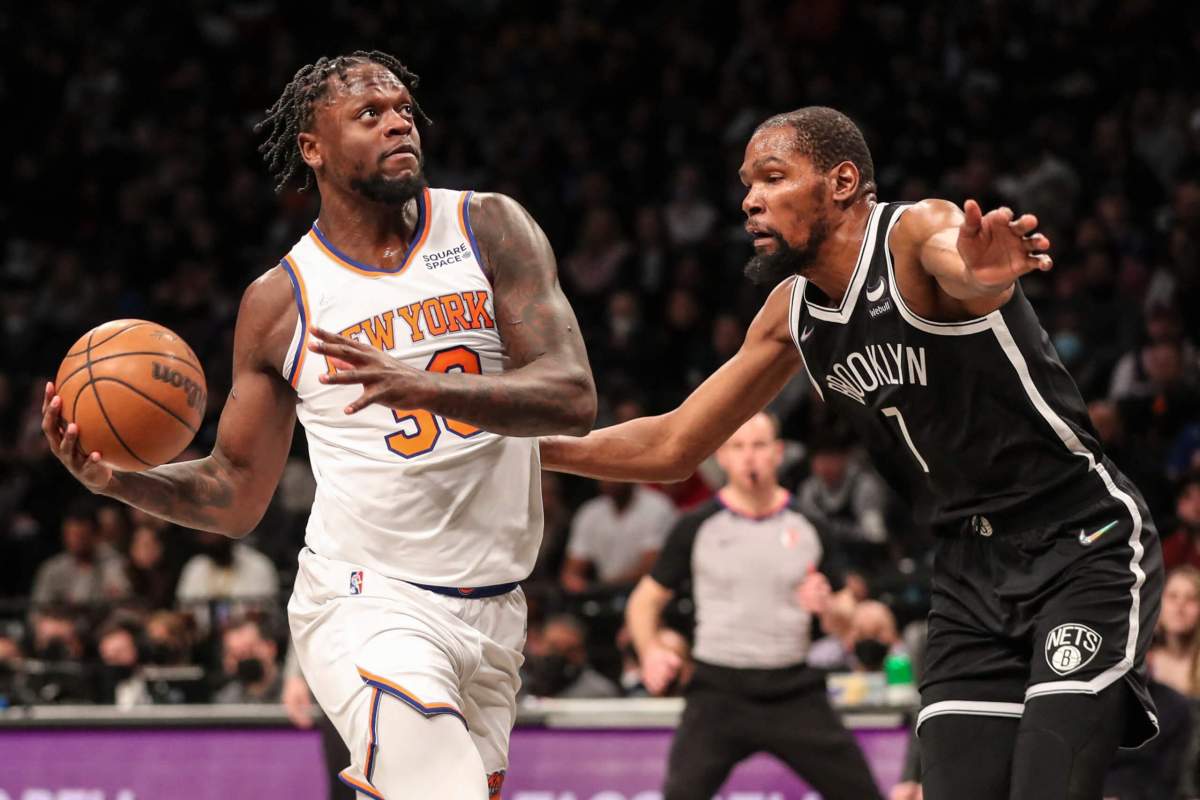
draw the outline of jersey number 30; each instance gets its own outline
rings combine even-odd
[[[389,450],[407,460],[433,451],[441,436],[443,428],[464,439],[478,434],[481,429],[459,421],[437,416],[425,409],[393,409],[394,419],[402,428],[384,438]],[[441,372],[459,371],[474,374],[481,374],[481,361],[478,353],[462,345],[436,352],[426,367],[426,371]]]

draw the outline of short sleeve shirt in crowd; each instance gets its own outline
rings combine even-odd
[[[610,581],[633,569],[645,552],[659,550],[678,515],[671,501],[661,493],[636,485],[630,504],[621,511],[610,497],[601,495],[582,504],[572,521],[568,546],[568,556],[592,562],[599,581]]]
[[[774,669],[799,664],[806,660],[811,624],[810,614],[797,603],[796,590],[811,568],[819,566],[823,550],[815,527],[796,509],[791,495],[777,510],[760,517],[749,517],[729,509],[717,498],[681,518],[669,536],[650,576],[665,587],[678,593],[690,583],[696,614],[694,658],[705,663],[732,668]]]

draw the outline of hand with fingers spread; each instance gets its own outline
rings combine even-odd
[[[94,493],[101,492],[112,480],[113,470],[101,462],[100,452],[82,453],[78,446],[79,430],[77,425],[72,422],[63,427],[62,410],[62,398],[56,394],[54,383],[47,382],[42,405],[42,430],[53,453],[84,486]]]
[[[387,354],[345,336],[314,327],[311,332],[316,339],[308,344],[312,352],[326,356],[337,368],[337,372],[321,374],[320,382],[333,385],[362,384],[363,393],[343,410],[347,414],[353,414],[372,404],[379,404],[389,408],[420,408],[425,406],[421,399],[430,387],[430,373],[410,367]]]
[[[1016,218],[1010,208],[1002,207],[984,214],[976,200],[967,200],[964,206],[964,218],[958,233],[957,248],[969,275],[984,291],[1004,290],[1021,276],[1035,270],[1048,271],[1052,266],[1052,259],[1046,252],[1050,246],[1048,238],[1035,230],[1039,221],[1033,214],[1024,214]]]

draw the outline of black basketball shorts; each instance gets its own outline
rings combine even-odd
[[[959,535],[939,539],[935,547],[931,608],[918,725],[939,714],[972,714],[1020,718],[1025,703],[1047,695],[1067,693],[1096,694],[1119,680],[1126,683],[1145,712],[1129,714],[1121,745],[1136,748],[1157,734],[1157,718],[1146,684],[1144,661],[1159,611],[1163,581],[1161,549],[1149,512],[1137,490],[1116,471],[1104,475],[1109,492],[1101,500],[1050,524],[1011,526],[979,516],[963,521]]]

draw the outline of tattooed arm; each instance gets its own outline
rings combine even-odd
[[[523,207],[510,198],[496,194],[477,194],[472,198],[470,211],[484,261],[492,273],[496,318],[507,361],[506,371],[499,374],[431,373],[406,366],[387,354],[334,333],[313,329],[312,351],[346,361],[351,367],[320,378],[327,383],[362,384],[364,393],[345,410],[351,414],[375,402],[391,408],[421,408],[501,434],[520,437],[553,434],[583,435],[591,429],[596,411],[596,395],[585,349],[573,311],[560,288],[553,251],[542,230]]]
[[[280,478],[291,444],[295,420],[295,394],[279,372],[297,319],[289,278],[277,266],[255,281],[243,295],[235,331],[233,385],[219,422],[217,441],[212,454],[202,459],[165,465],[142,472],[117,472],[100,463],[101,453],[82,454],[77,450],[78,429],[74,422],[61,431],[61,399],[48,383],[43,408],[43,430],[53,452],[90,491],[115,498],[178,525],[241,537],[253,529],[263,515]]]

